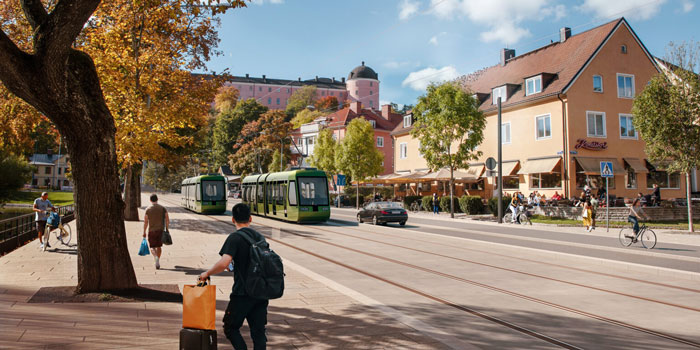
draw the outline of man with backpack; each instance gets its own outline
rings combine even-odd
[[[228,268],[232,261],[234,281],[229,303],[223,320],[224,324],[224,333],[236,350],[247,349],[247,345],[239,332],[245,318],[248,323],[255,350],[266,349],[267,339],[266,335],[267,311],[269,300],[281,297],[284,287],[282,265],[280,257],[269,249],[264,237],[256,231],[249,227],[252,221],[249,207],[243,203],[238,203],[232,209],[232,221],[238,230],[228,236],[219,253],[221,259],[211,268],[199,276],[199,280],[205,280],[210,276],[221,272]]]

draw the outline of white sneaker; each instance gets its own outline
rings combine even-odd
[[[44,243],[40,243],[39,248],[39,249],[43,249],[44,247]]]
[[[156,269],[160,269],[160,267],[159,258],[156,257],[155,261],[155,265]]]

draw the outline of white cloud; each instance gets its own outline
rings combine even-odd
[[[402,86],[408,86],[413,89],[419,91],[424,91],[431,82],[435,82],[437,83],[458,78],[461,74],[456,69],[455,67],[450,65],[438,69],[431,67],[420,70],[415,72],[411,72],[402,82]]]
[[[418,1],[404,0],[399,4],[399,19],[404,20],[405,20],[416,14],[418,11],[419,5]]]
[[[380,106],[391,104],[391,101],[384,100],[380,100],[379,102]]]
[[[473,0],[431,0],[432,9],[430,13],[441,19],[467,18],[476,24],[488,28],[480,34],[483,41],[500,41],[511,45],[524,37],[530,36],[530,31],[522,26],[522,22],[536,20],[550,20],[555,21],[560,19],[566,15],[566,6],[559,4],[550,4],[559,0],[529,0],[525,1],[511,0],[493,0],[489,1]]]
[[[447,34],[446,32],[442,32],[434,36],[429,39],[429,43],[435,46],[437,46],[439,45],[438,38]]]
[[[691,12],[694,7],[694,2],[687,0],[683,0],[682,3],[682,11],[685,13]]]
[[[660,0],[649,2],[641,3],[637,0],[617,0],[613,1],[607,0],[586,0],[579,8],[581,11],[593,13],[597,18],[615,18],[623,16],[630,19],[646,20],[656,15],[666,0]]]

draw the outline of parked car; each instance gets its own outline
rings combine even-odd
[[[367,204],[358,212],[357,217],[358,222],[361,223],[366,221],[370,221],[374,224],[385,224],[389,222],[398,222],[401,226],[405,225],[408,217],[406,210],[397,202],[372,202]]]

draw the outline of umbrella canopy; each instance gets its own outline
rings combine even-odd
[[[437,171],[429,173],[421,177],[421,179],[433,180],[440,181],[450,181],[450,169],[446,168],[443,168]],[[473,175],[463,171],[456,170],[452,173],[455,180],[466,179],[470,179],[475,177]]]
[[[401,175],[400,177],[396,177],[389,180],[391,184],[392,183],[406,183],[421,182],[425,182],[426,180],[421,178],[424,176],[429,172],[425,171],[420,171],[422,172],[417,172],[409,174]]]

